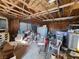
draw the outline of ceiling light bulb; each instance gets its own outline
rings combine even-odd
[[[47,2],[51,3],[55,1],[56,0],[50,0]]]

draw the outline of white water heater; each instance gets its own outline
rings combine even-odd
[[[68,47],[69,49],[77,51],[77,50],[79,47],[79,34],[73,33],[69,33],[69,42]]]

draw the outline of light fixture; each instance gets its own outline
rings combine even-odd
[[[50,0],[47,2],[51,3],[55,1],[56,0]]]

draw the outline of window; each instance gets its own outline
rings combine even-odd
[[[4,19],[0,19],[0,29],[6,29],[6,20]]]

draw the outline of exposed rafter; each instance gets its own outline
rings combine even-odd
[[[16,19],[17,15],[20,15],[16,13],[13,12],[11,12],[8,10],[6,11],[4,9],[0,9],[0,13],[2,13],[2,14],[7,16],[7,15],[12,15],[12,16],[15,16]],[[6,14],[8,14],[6,15]]]
[[[0,11],[3,11],[10,14],[17,15],[21,15],[26,19],[38,19],[35,21],[39,21],[40,19],[40,21],[44,19],[51,19],[49,18],[54,19],[55,17],[59,17],[60,16],[60,18],[64,16],[61,16],[65,14],[66,16],[66,12],[69,13],[70,10],[70,13],[71,15],[71,11],[72,12],[74,7],[76,4],[76,3],[79,4],[79,1],[78,1],[75,3],[75,0],[72,2],[67,4],[61,3],[59,6],[59,2],[57,0],[54,2],[51,3],[53,4],[49,4],[48,1],[44,0],[27,0],[29,1],[25,0],[15,0],[17,1],[13,0],[0,0]],[[63,12],[65,13],[61,14],[60,9],[63,8]],[[73,8],[71,10],[68,9],[68,11],[65,10],[68,8],[72,7],[70,8]],[[66,2],[64,0],[62,1]],[[66,0],[68,1],[70,0]],[[59,13],[59,16],[58,15]]]
[[[6,3],[12,5],[12,6],[17,8],[27,13],[32,14],[32,13],[16,5],[6,0],[4,0]]]
[[[46,13],[35,14],[28,16],[31,17],[36,17],[36,15],[40,16],[43,15],[48,14],[48,12],[44,12]],[[49,11],[49,13],[54,13],[59,11],[57,10],[53,11]]]
[[[44,22],[53,21],[53,20],[56,21],[68,20],[70,19],[79,18],[79,14],[78,16],[76,16],[64,17],[52,19],[43,20]]]
[[[74,5],[74,2],[72,2],[61,6],[59,6],[59,8],[63,8]],[[36,15],[42,15],[43,13],[47,13],[47,11],[41,11],[43,12],[39,12],[35,14],[30,15],[32,16],[32,17]],[[55,12],[59,12],[57,11],[58,7],[54,7],[54,8],[48,10],[48,11],[53,13],[53,10]],[[78,4],[79,2],[79,1],[77,2]]]
[[[79,7],[79,4],[77,2],[79,1],[75,0],[74,4],[72,5],[70,9],[69,15],[69,17],[76,6],[77,4]],[[78,6],[77,8],[79,8]]]
[[[50,17],[54,18],[53,15],[49,14],[51,13],[49,12],[47,7],[43,4],[42,5],[42,1],[40,2],[41,4],[45,9]]]
[[[0,7],[4,8],[4,11],[8,12],[6,11],[12,12],[10,11],[18,12],[16,13],[23,15],[27,15],[23,13],[16,10],[9,8],[11,7],[7,7],[5,6],[0,4]]]
[[[59,5],[58,0],[56,0],[56,4],[57,6],[59,11],[58,12],[59,17],[61,17],[61,15]]]
[[[34,4],[36,0],[30,0],[29,5],[33,5],[33,2]]]

